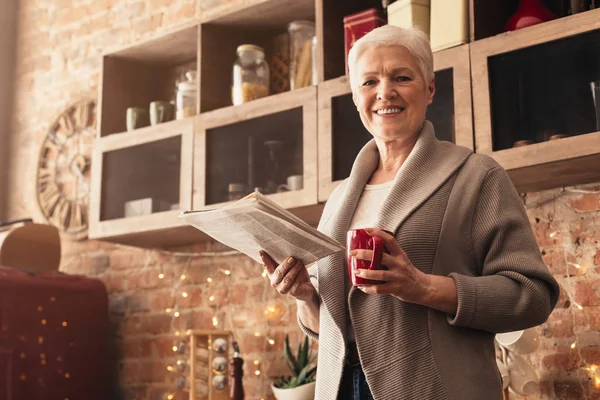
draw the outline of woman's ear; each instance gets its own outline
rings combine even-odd
[[[432,78],[428,85],[428,104],[430,104],[432,103],[435,92],[435,78],[436,77]]]

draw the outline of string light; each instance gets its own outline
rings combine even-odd
[[[186,279],[186,275],[184,274],[183,273],[180,277],[180,280],[185,280]]]
[[[272,339],[269,339],[268,342],[270,345],[274,345],[275,343],[276,342]]]
[[[187,298],[188,297],[188,293],[186,292],[182,292],[182,297]]]
[[[214,296],[211,295],[209,298],[210,303],[211,302],[214,301]]]
[[[159,279],[162,279],[166,276],[162,273],[160,273],[158,276]]]
[[[212,281],[213,281],[211,277],[208,277],[207,280],[208,283],[212,283]]]

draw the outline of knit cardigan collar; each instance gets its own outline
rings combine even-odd
[[[435,136],[433,126],[429,121],[425,121],[416,143],[413,149],[396,175],[388,197],[379,211],[375,227],[395,233],[402,223],[439,188],[466,160],[472,152],[468,149],[437,140]],[[340,205],[320,228],[325,233],[342,244],[346,244],[346,235],[362,192],[379,163],[379,153],[374,138],[362,148],[355,161],[348,179],[341,195]],[[346,330],[345,305],[345,255],[342,251],[317,262],[319,286],[322,300],[342,333]]]

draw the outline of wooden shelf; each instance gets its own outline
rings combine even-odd
[[[570,67],[588,65],[583,60],[600,53],[599,46],[575,45],[578,40],[595,43],[600,36],[597,22],[600,17],[600,10],[593,10],[471,43],[471,60],[476,151],[494,156],[509,173],[519,191],[534,191],[571,184],[577,184],[597,180],[600,176],[600,135],[597,130],[589,82],[574,82],[582,79],[599,80],[600,76],[595,69],[574,70]],[[517,148],[510,148],[509,144],[519,139],[528,139],[539,143]],[[544,142],[552,132],[571,135],[567,138]],[[579,116],[571,115],[564,110],[570,107],[585,115],[585,122]],[[539,64],[537,71],[531,69],[531,59]],[[550,82],[543,77],[547,74],[552,77]],[[551,108],[547,106],[549,100],[554,102]],[[527,100],[519,100],[520,96],[527,96]],[[529,110],[523,110],[525,103]],[[516,89],[510,85],[519,85]]]
[[[194,118],[172,122],[97,139],[93,147],[92,178],[89,232],[90,239],[98,239],[136,245],[143,247],[162,247],[171,245],[188,243],[200,237],[199,232],[184,225],[178,218],[180,211],[191,208],[193,140]],[[147,215],[125,217],[125,202],[142,198],[152,198],[157,201],[161,195],[160,200],[179,204],[178,209],[155,212]]]
[[[363,126],[351,97],[351,91],[347,77],[343,76],[323,83],[318,86],[319,162],[319,201],[325,202],[335,187],[349,175],[353,161],[361,148],[372,137]],[[434,98],[434,102],[429,108],[427,118],[433,121],[439,140],[449,140],[459,145],[472,149],[474,148],[473,135],[469,54],[469,44],[434,53],[434,69],[436,73],[436,85],[440,87]],[[442,76],[449,81],[443,81]]]
[[[176,82],[182,79],[185,71],[191,69],[197,70],[199,25],[195,23],[127,47],[114,49],[105,53],[102,58],[101,81],[99,89],[99,106],[98,110],[99,132],[100,137],[126,131],[126,110],[130,107],[139,107],[148,109],[150,102],[159,100],[166,101],[174,101],[176,92]]]
[[[247,191],[252,191],[252,186],[265,186],[265,174],[269,172],[264,161],[267,157],[261,146],[265,140],[279,140],[284,141],[279,184],[284,184],[284,176],[302,174],[304,182],[302,189],[281,193],[268,194],[273,200],[285,208],[294,208],[310,206],[317,203],[316,87],[309,87],[256,100],[239,106],[225,108],[202,114],[197,119],[198,127],[195,140],[193,209],[207,209],[221,206],[227,202],[225,198],[228,183],[242,183],[247,185]],[[249,157],[249,140],[251,141],[252,155]]]

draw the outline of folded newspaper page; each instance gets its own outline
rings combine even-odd
[[[344,250],[344,246],[333,239],[312,227],[259,192],[254,192],[239,200],[222,208],[204,211],[185,211],[180,214],[179,218],[227,246],[243,253],[260,263],[259,250],[264,250],[278,263],[283,262],[287,257],[291,256],[302,261],[305,266],[331,254]]]

